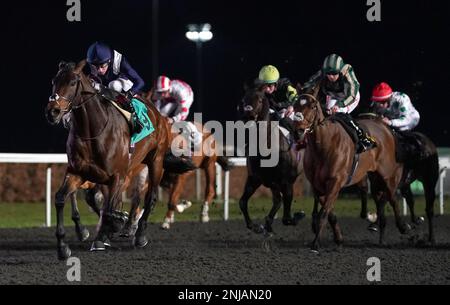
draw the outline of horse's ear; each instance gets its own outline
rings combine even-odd
[[[61,70],[67,65],[67,62],[63,61],[60,61],[58,65],[58,69]]]
[[[76,74],[80,74],[85,66],[86,66],[87,61],[85,60],[83,60],[79,62],[76,66],[74,71]]]

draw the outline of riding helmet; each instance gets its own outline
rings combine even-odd
[[[324,74],[339,74],[345,65],[343,58],[336,54],[332,54],[332,55],[327,56],[323,64],[322,70]]]
[[[271,65],[263,66],[259,73],[259,78],[258,76],[259,81],[263,83],[264,84],[270,84],[277,83],[280,77],[280,74],[277,68]]]
[[[100,65],[106,63],[110,61],[112,57],[112,53],[111,48],[107,45],[103,43],[99,42],[94,42],[89,48],[87,52],[87,62],[90,64],[96,65]]]

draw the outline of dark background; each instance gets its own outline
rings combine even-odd
[[[189,0],[159,0],[159,72],[173,78],[185,80],[196,90],[196,45],[185,38],[186,24],[207,22],[211,24],[214,38],[203,46],[203,120],[235,120],[236,105],[243,94],[243,82],[256,78],[261,65],[272,64],[278,67],[282,75],[290,78],[294,83],[305,81],[320,68],[324,58],[331,53],[337,53],[353,66],[360,82],[363,103],[368,100],[373,85],[380,81],[387,81],[397,90],[409,94],[422,117],[418,130],[426,133],[440,146],[450,146],[449,127],[450,99],[448,81],[450,50],[448,43],[450,31],[450,6],[448,1],[382,1],[382,22],[369,23],[366,18],[368,7],[365,0],[353,1],[315,1]],[[49,126],[44,117],[44,108],[51,92],[51,80],[57,71],[59,60],[76,61],[83,59],[89,45],[97,39],[106,42],[125,55],[146,82],[146,89],[150,89],[152,82],[152,1],[118,1],[82,0],[82,22],[68,22],[66,18],[68,7],[65,0],[2,2],[1,33],[1,93],[0,152],[64,152],[67,133],[63,128]]]

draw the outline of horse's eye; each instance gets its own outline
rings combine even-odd
[[[73,80],[70,82],[70,86],[75,86],[77,84],[77,80]]]

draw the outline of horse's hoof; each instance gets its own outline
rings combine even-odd
[[[366,218],[369,222],[373,224],[374,222],[375,224],[378,218],[376,213],[368,213],[366,217]]]
[[[170,228],[170,222],[167,221],[167,219],[162,223],[161,228],[161,229],[165,230],[169,230]]]
[[[148,240],[145,235],[140,235],[142,236],[134,236],[133,243],[133,245],[137,248],[143,248],[147,246],[148,242]]]
[[[400,232],[402,235],[406,235],[410,233],[412,231],[412,227],[408,224],[407,223],[405,224],[401,227]]]
[[[418,225],[422,225],[425,221],[425,218],[423,217],[418,217],[414,220],[414,224]]]
[[[97,240],[93,242],[90,249],[91,252],[99,252],[104,251],[106,250],[106,246],[104,242],[102,241]]]
[[[68,259],[71,255],[71,251],[69,247],[70,246],[64,245],[66,246],[58,247],[58,259],[60,260],[64,260]]]
[[[209,215],[201,215],[200,220],[201,223],[207,223],[211,220],[210,219]]]
[[[310,253],[315,255],[319,255],[320,253],[318,249],[310,249]]]
[[[375,223],[373,223],[369,225],[367,229],[368,230],[372,232],[378,232],[379,230],[379,228],[377,224]]]
[[[90,235],[89,231],[85,228],[83,228],[79,233],[77,230],[77,235],[78,239],[80,242],[84,242],[87,241]]]
[[[299,211],[301,212],[294,213],[294,222],[296,226],[300,221],[306,217],[306,213],[303,211]]]
[[[261,234],[265,232],[266,231],[263,225],[253,225],[252,230],[253,232],[257,234]]]

